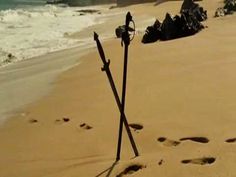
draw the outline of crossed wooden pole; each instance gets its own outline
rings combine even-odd
[[[129,25],[129,24],[132,20],[132,16],[131,15],[129,11],[126,16],[125,28],[125,32],[122,35],[122,41],[123,41],[125,45],[124,54],[124,63],[123,78],[122,97],[121,102],[114,82],[109,66],[110,64],[110,60],[107,61],[101,44],[98,38],[98,34],[94,31],[94,39],[96,42],[99,54],[102,61],[104,65],[101,71],[105,71],[107,75],[108,79],[114,95],[116,102],[120,112],[120,120],[119,133],[117,150],[116,161],[120,160],[121,143],[122,141],[123,124],[124,124],[129,138],[131,144],[134,152],[135,156],[139,155],[136,145],[131,132],[129,126],[126,116],[124,112],[125,106],[126,86],[127,71],[128,55],[128,47],[130,43],[130,39],[128,31]]]

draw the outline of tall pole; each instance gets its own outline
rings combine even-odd
[[[121,108],[121,112],[123,112],[125,111],[125,107],[126,89],[127,73],[128,55],[128,47],[130,43],[130,38],[128,30],[129,26],[129,24],[132,20],[132,17],[129,11],[126,16],[125,28],[125,32],[122,35],[122,41],[123,41],[125,45],[124,52],[124,59],[123,76],[123,82],[122,91]],[[122,141],[123,123],[124,122],[123,117],[121,114],[120,116],[119,133],[117,149],[117,153],[116,160],[120,160],[121,145]]]
[[[98,50],[102,61],[104,65],[104,68],[103,66],[102,71],[105,71],[106,73],[111,87],[116,101],[118,107],[122,118],[124,122],[125,127],[130,141],[134,152],[135,156],[138,156],[139,154],[134,140],[130,129],[129,126],[126,116],[124,112],[122,112],[122,107],[120,99],[116,88],[115,85],[111,72],[109,67],[110,63],[110,60],[106,61],[105,55],[101,44],[98,38],[98,37],[97,33],[94,33],[94,40],[96,41]]]

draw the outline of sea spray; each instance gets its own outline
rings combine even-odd
[[[100,14],[97,13],[93,14],[81,14],[78,10],[82,8],[61,7],[50,5],[40,6],[31,8],[23,9],[14,9],[4,10],[0,11],[0,39],[1,37],[0,46],[0,66],[41,55],[51,52],[76,46],[79,44],[79,39],[68,38],[69,35],[73,33],[84,29],[89,26],[93,25],[97,23],[102,23],[102,20],[98,20]]]

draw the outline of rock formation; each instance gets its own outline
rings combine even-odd
[[[236,10],[236,0],[225,0],[224,3],[224,7],[217,8],[216,12],[215,13],[215,17],[225,16],[226,15],[233,14]]]
[[[196,16],[197,20],[199,21],[203,21],[207,19],[207,11],[205,10],[203,10],[203,8],[199,6],[199,4],[193,2],[193,0],[184,0],[184,1],[181,7],[180,12],[181,13],[182,13],[186,12],[191,13],[195,16]]]
[[[198,32],[205,27],[201,24],[201,21],[203,21],[207,19],[207,12],[203,10],[203,8],[198,5],[191,0],[185,0],[182,5],[180,12],[180,16],[176,15],[173,19],[169,13],[167,13],[163,22],[164,23],[160,23],[157,19],[155,22],[152,26],[148,26],[142,40],[143,43],[147,43],[154,42],[158,40],[164,40],[162,41],[174,39],[187,36],[192,35]]]

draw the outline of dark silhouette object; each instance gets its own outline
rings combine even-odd
[[[228,10],[227,11],[226,10],[227,14],[232,14],[235,10],[236,12],[236,0],[226,0],[223,2],[225,3],[224,8],[224,9]]]
[[[199,6],[199,4],[193,2],[193,0],[184,0],[184,1],[181,7],[180,12],[181,14],[187,12],[194,15],[197,19],[197,20],[201,22],[201,21],[205,21],[207,18],[207,11],[203,9],[203,8]]]
[[[142,40],[142,43],[148,43],[155,42],[159,40],[165,41],[166,40],[170,40],[195,34],[205,27],[201,24],[201,21],[203,21],[207,19],[207,11],[204,11],[202,7],[201,7],[197,4],[192,1],[194,0],[184,0],[184,1],[181,7],[180,14],[181,15],[176,15],[173,19],[169,13],[166,13],[165,20],[164,18],[163,23],[160,23],[157,19],[155,22],[152,26],[148,26]]]
[[[125,25],[121,25],[123,26],[118,26],[115,30],[115,31],[117,38],[121,38],[123,33],[125,32]],[[134,32],[135,31],[134,28],[128,27],[128,31],[130,32]]]
[[[198,4],[194,3],[193,0],[184,0],[182,5],[181,8],[180,13],[183,11],[187,10],[191,10],[198,7]]]
[[[217,8],[216,12],[215,13],[215,17],[225,16],[226,15],[233,14],[236,10],[236,0],[224,0],[224,7]]]
[[[120,155],[122,139],[123,126],[124,118],[122,115],[123,111],[124,113],[125,107],[126,89],[127,72],[128,58],[128,49],[131,39],[130,40],[129,27],[130,22],[131,24],[132,22],[135,27],[135,24],[129,11],[126,16],[125,25],[125,31],[126,32],[122,33],[122,43],[121,41],[122,47],[124,42],[124,58],[123,75],[122,91],[121,104],[121,113],[120,118],[119,133],[117,149],[117,153],[116,160],[118,160],[120,159]],[[135,153],[136,157],[138,155],[138,151],[136,155]]]
[[[205,27],[200,23],[202,22],[198,21],[197,17],[195,15],[188,11],[181,13],[181,20],[183,25],[182,26],[182,32],[181,37],[183,37],[193,35],[203,29]]]
[[[115,85],[111,72],[109,67],[110,63],[110,60],[106,61],[106,58],[101,44],[98,38],[98,34],[94,32],[94,40],[96,41],[98,50],[102,61],[104,65],[102,69],[102,71],[105,71],[106,73],[111,87],[116,101],[118,107],[121,115],[122,116],[122,120],[124,123],[127,133],[133,149],[135,156],[138,156],[139,154],[134,140],[126,117],[124,111],[123,111],[121,102],[116,88]],[[119,160],[118,158],[115,160]]]
[[[10,52],[7,56],[10,60],[13,56]]]
[[[142,41],[143,43],[147,43],[156,42],[156,41],[161,39],[161,24],[157,19],[152,26],[148,26],[146,30],[145,35],[143,37]]]
[[[161,26],[161,39],[164,40],[169,40],[177,38],[178,34],[178,30],[176,24],[175,26],[175,22],[172,18],[169,13],[168,14],[167,12],[164,20]]]
[[[155,22],[153,26],[151,26],[147,27],[146,32],[143,37],[142,42],[145,43],[156,42],[154,41],[160,40],[164,41],[192,35],[198,32],[202,29],[204,28],[204,27],[194,14],[189,11],[181,12],[181,16],[176,15],[173,19],[168,12],[162,24],[158,21]]]

